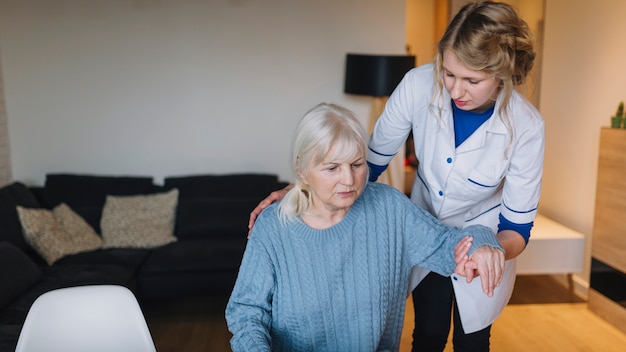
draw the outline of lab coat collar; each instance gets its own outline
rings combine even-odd
[[[473,150],[481,148],[485,146],[487,136],[489,133],[507,135],[508,131],[502,119],[503,118],[499,110],[501,105],[502,100],[501,97],[502,93],[501,92],[497,99],[493,115],[471,135],[456,149],[457,153],[467,152]],[[452,123],[452,113],[449,112],[450,123]],[[451,108],[447,109],[451,111]]]

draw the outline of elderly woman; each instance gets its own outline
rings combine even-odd
[[[467,281],[479,274],[485,294],[492,295],[501,278],[504,264],[504,254],[492,230],[482,226],[471,226],[462,230],[445,225],[413,204],[405,195],[387,185],[368,183],[367,148],[368,137],[363,127],[350,111],[332,104],[320,104],[308,112],[299,123],[293,143],[293,167],[295,184],[282,201],[269,206],[257,219],[244,254],[238,277],[226,309],[226,318],[232,335],[231,348],[237,351],[398,351],[408,290],[408,279],[412,266],[421,266],[444,275],[467,275]]]

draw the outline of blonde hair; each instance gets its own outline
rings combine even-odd
[[[536,54],[534,49],[532,34],[526,22],[521,18],[513,7],[504,3],[488,1],[480,1],[466,4],[452,20],[438,44],[434,67],[437,83],[433,97],[433,101],[443,96],[443,54],[445,50],[452,50],[464,66],[471,70],[483,72],[496,78],[500,81],[500,89],[502,100],[498,111],[513,139],[513,132],[508,113],[509,102],[514,89],[525,83],[527,77],[533,66]]]
[[[321,103],[307,112],[299,122],[293,138],[291,159],[293,175],[295,179],[294,186],[286,195],[278,205],[278,211],[279,217],[283,223],[294,220],[297,216],[308,210],[311,206],[310,190],[301,177],[312,167],[316,166],[329,159],[334,160],[347,160],[357,155],[366,157],[368,148],[368,135],[364,128],[351,111],[338,105],[325,103]]]

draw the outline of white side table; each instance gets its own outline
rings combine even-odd
[[[573,284],[572,273],[582,272],[583,268],[585,237],[584,235],[544,216],[539,214],[535,220],[532,230],[530,240],[525,250],[517,257],[517,274],[522,275],[527,274],[567,274],[568,282],[572,290]]]

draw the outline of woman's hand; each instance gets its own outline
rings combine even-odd
[[[462,240],[460,240],[456,246],[454,251],[455,261],[457,265],[454,272],[459,275],[466,276],[465,270],[465,266],[469,258],[467,254],[471,247],[473,241],[473,237],[469,236],[465,236]]]
[[[490,246],[484,245],[475,250],[469,258],[465,261],[464,268],[466,280],[468,283],[472,281],[474,277],[480,276],[483,290],[484,293],[491,297],[493,296],[494,289],[500,285],[504,272],[505,256],[504,252],[496,248]]]
[[[282,199],[290,189],[291,190],[294,186],[291,184],[280,190],[274,191],[257,205],[250,214],[249,222],[248,227],[249,231],[248,232],[248,238],[250,235],[250,233],[256,219],[261,212],[266,208],[273,203]]]

